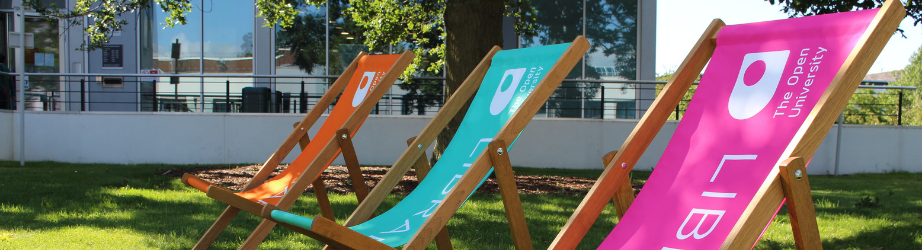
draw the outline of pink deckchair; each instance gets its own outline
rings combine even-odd
[[[602,243],[600,249],[751,249],[786,198],[798,249],[821,249],[805,167],[829,129],[905,14],[901,2],[891,0],[881,9],[841,13],[775,21],[727,26],[719,20],[714,21],[610,163],[552,244],[551,249],[575,249],[604,207],[626,180],[629,172],[702,68],[710,61],[686,113],[650,178],[616,227]]]

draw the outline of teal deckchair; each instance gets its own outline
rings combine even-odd
[[[507,141],[511,145],[526,125],[588,49],[589,43],[580,35],[573,43],[502,51],[497,46],[487,55],[430,123],[404,153],[343,226],[319,216],[311,219],[275,209],[270,205],[265,206],[262,216],[337,248],[350,249],[390,249],[403,245],[405,249],[426,247],[444,227],[450,218],[495,168],[516,248],[531,249],[531,244],[508,157]],[[434,138],[476,90],[477,93],[463,121],[441,158],[415,190],[387,212],[365,221],[428,147]]]

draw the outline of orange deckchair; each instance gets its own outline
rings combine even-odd
[[[259,216],[264,204],[272,204],[287,211],[309,183],[315,182],[315,189],[322,186],[322,182],[316,182],[320,174],[342,152],[353,176],[360,173],[350,138],[354,135],[372,109],[413,59],[413,53],[408,50],[400,55],[366,55],[361,52],[346,69],[308,114],[297,124],[292,132],[277,150],[270,157],[256,175],[241,192],[233,192],[188,174],[183,176],[182,182],[205,192],[210,197],[229,205],[193,249],[204,249],[211,245],[240,209]],[[275,225],[273,221],[263,220],[243,244],[240,249],[253,249],[258,246]],[[268,177],[299,141],[302,142],[303,151],[288,167],[277,176],[267,181]],[[315,136],[313,142],[308,143],[306,132],[337,97],[340,91],[339,100]],[[369,191],[362,181],[355,184],[358,201],[363,200]]]
[[[730,26],[717,19],[712,23],[620,149],[604,157],[607,167],[551,245],[550,249],[575,249],[610,199],[615,196],[619,215],[623,217],[599,248],[604,249],[751,249],[786,198],[796,249],[822,249],[805,167],[829,129],[906,13],[899,1],[890,0],[880,9]],[[706,64],[709,70],[704,75],[686,114],[652,175],[636,199],[625,190],[629,173],[679,101]]]

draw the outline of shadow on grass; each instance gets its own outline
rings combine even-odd
[[[85,234],[88,246],[94,237],[119,229],[132,231],[146,237],[148,247],[160,249],[189,249],[194,244],[226,206],[208,198],[201,192],[184,186],[178,179],[154,175],[157,170],[170,167],[166,165],[127,165],[83,164],[64,164],[48,162],[29,163],[26,167],[19,167],[18,163],[0,162],[0,192],[3,198],[0,202],[0,229],[8,231],[21,230],[36,232],[44,232],[82,228],[99,228],[99,232]],[[216,248],[236,248],[260,220],[254,215],[238,216],[220,238]],[[219,242],[229,238],[234,242]]]
[[[919,202],[922,198],[922,174],[898,173],[887,173],[883,174],[866,174],[836,177],[830,176],[811,176],[812,191],[823,244],[825,249],[922,249],[922,206]],[[794,240],[785,242],[769,239],[762,239],[756,249],[794,249]],[[775,223],[784,223],[785,234],[790,234],[790,222],[786,206],[775,219]],[[880,202],[869,205],[858,203],[863,197],[878,197]]]
[[[917,239],[920,235],[919,227],[907,226],[901,226],[899,227],[890,227],[873,230],[863,231],[854,236],[841,239],[822,239],[822,244],[824,249],[922,249],[922,246]],[[761,240],[755,249],[795,249],[794,242],[783,242],[775,240]]]
[[[468,202],[479,204],[475,206],[464,205],[452,218],[449,222],[449,229],[453,241],[464,242],[465,249],[508,249],[513,248],[513,240],[501,198],[497,195],[474,194]],[[573,196],[555,194],[551,195],[520,195],[532,244],[535,249],[546,249],[569,218],[581,200]],[[613,211],[610,207],[605,209],[578,248],[583,249],[595,248],[614,227],[616,219]]]
[[[120,230],[133,232],[141,237],[139,246],[160,249],[190,249],[226,206],[208,198],[201,192],[185,186],[177,179],[157,175],[158,169],[172,169],[178,166],[160,165],[67,164],[44,162],[29,163],[26,167],[19,167],[17,162],[0,162],[0,231],[26,230],[42,237],[59,237],[51,232],[76,227],[87,227],[99,234]],[[922,208],[922,193],[922,174],[884,174],[840,177],[811,177],[815,199],[818,203],[817,215],[823,220],[864,219],[897,223],[889,226],[883,225],[850,227],[848,236],[824,237],[824,248],[833,249],[922,249],[922,217],[918,216]],[[500,196],[476,193],[448,223],[452,238],[457,249],[509,249],[513,243]],[[546,249],[581,201],[582,196],[556,195],[520,195],[533,243],[536,249]],[[243,212],[232,221],[230,226],[218,239],[212,249],[236,249],[259,223],[260,218]],[[275,228],[260,249],[319,248],[323,244],[287,229]],[[598,218],[578,248],[595,248],[615,226],[617,218],[609,205]],[[334,210],[340,224],[356,208],[357,202],[352,194],[342,195],[330,194]],[[311,217],[321,214],[312,195],[304,194],[291,210],[294,214]],[[769,238],[759,243],[758,249],[791,249],[794,242]],[[867,208],[854,207],[855,203],[863,196],[878,196],[881,201],[879,207]],[[382,213],[403,199],[404,195],[389,195],[377,213]],[[786,221],[787,214],[785,209],[777,220]],[[0,244],[11,241],[0,234]]]

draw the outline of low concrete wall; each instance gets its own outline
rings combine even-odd
[[[262,163],[271,155],[292,130],[292,125],[304,116],[296,114],[224,114],[105,112],[26,112],[26,161],[50,161],[96,163],[123,163],[127,164],[150,163],[189,164]],[[406,146],[405,139],[418,134],[431,117],[374,116],[367,120],[355,138],[355,146],[363,164],[392,164]],[[326,118],[324,115],[308,133],[314,135]],[[284,160],[285,164],[295,159],[296,154],[291,154]],[[342,163],[341,156],[336,163]]]
[[[14,114],[12,111],[4,110],[0,110],[0,159],[5,160],[9,160],[13,159],[14,141]]]
[[[26,112],[26,159],[30,161],[48,161],[99,163],[159,163],[184,164],[260,163],[266,160],[291,130],[293,123],[301,119],[301,114],[232,114],[105,112]],[[615,120],[535,118],[526,128],[510,153],[513,165],[544,168],[567,168],[580,169],[601,168],[601,156],[605,153],[619,148],[636,124],[636,120]],[[843,129],[843,137],[839,173],[879,172],[900,170],[922,173],[922,127],[845,125]],[[418,134],[432,117],[425,116],[383,116],[371,115],[355,137],[354,143],[362,164],[391,165],[405,148],[405,139]],[[809,170],[813,174],[834,174],[836,126],[833,127],[815,154]],[[635,169],[652,169],[662,154],[678,123],[669,120],[637,164]],[[10,141],[17,136],[11,119],[0,119],[0,138],[11,138],[0,142],[0,159],[19,160],[15,143]],[[321,118],[309,134],[315,134],[325,118]],[[13,118],[13,113],[0,113],[0,118]],[[283,162],[290,162],[296,157],[293,153]],[[341,158],[334,163],[342,164]]]

